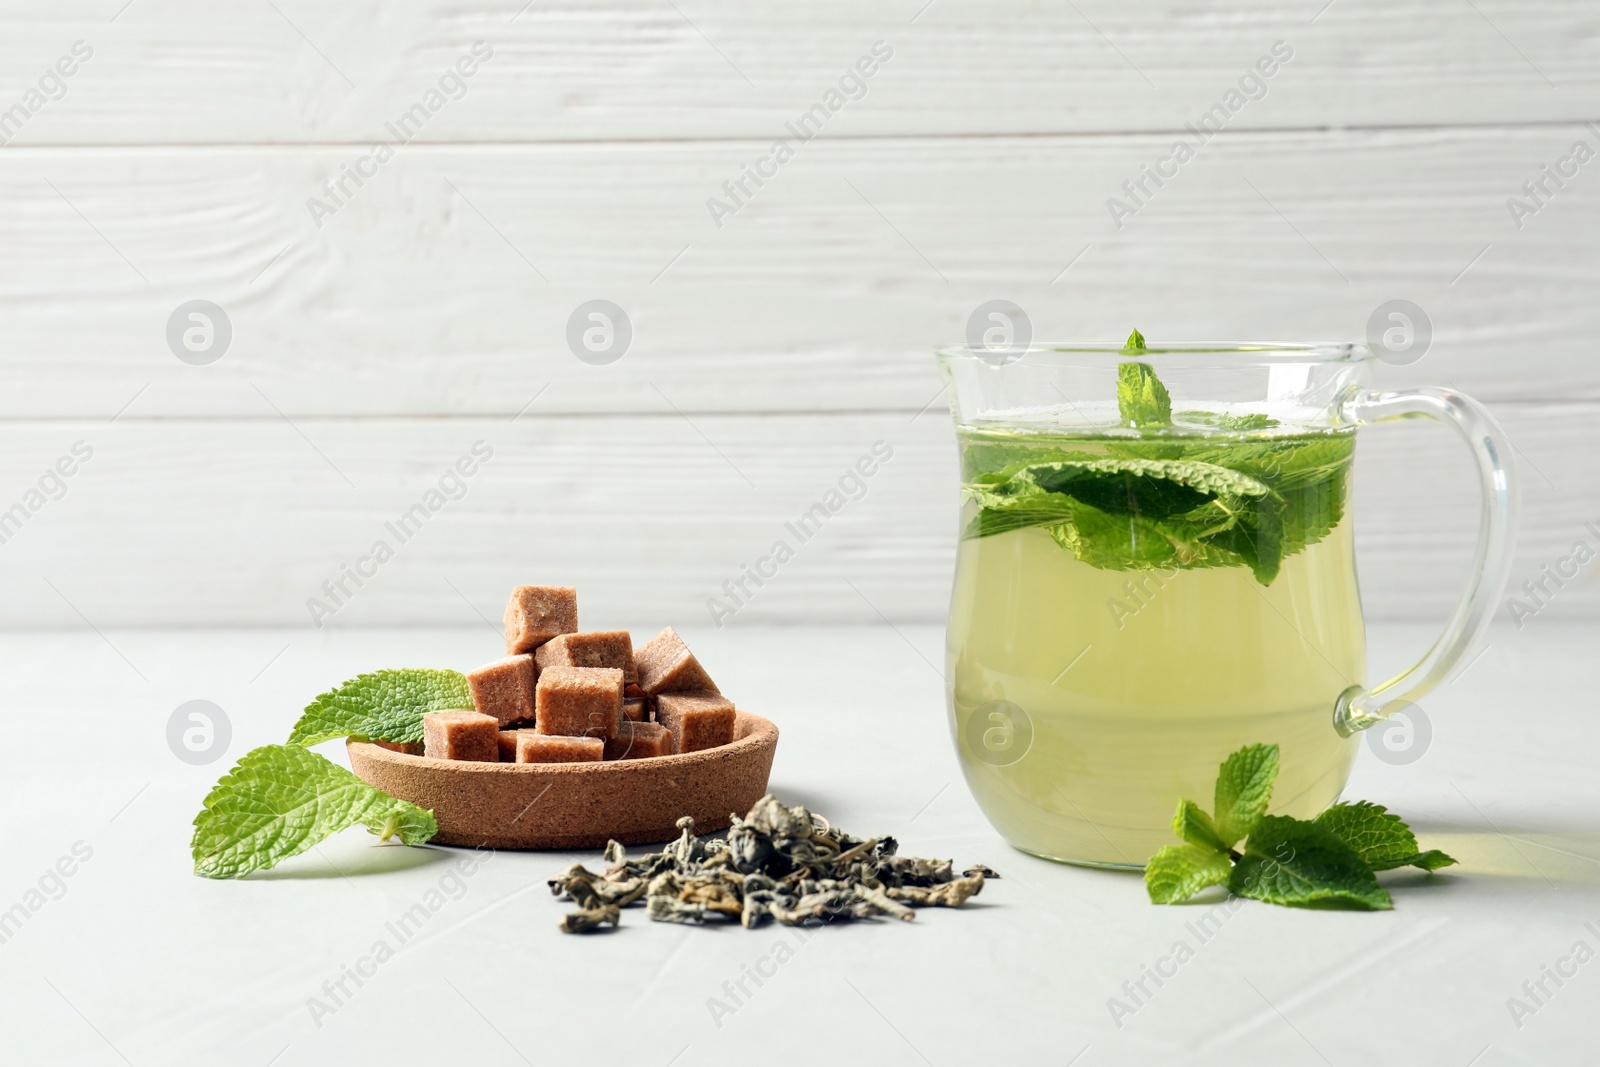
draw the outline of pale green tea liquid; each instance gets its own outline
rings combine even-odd
[[[986,815],[1014,845],[1042,857],[1083,863],[1140,867],[1158,848],[1178,842],[1170,828],[1179,798],[1193,798],[1209,811],[1218,764],[1239,746],[1262,742],[1279,744],[1282,762],[1270,810],[1308,818],[1336,800],[1346,780],[1359,740],[1340,738],[1333,728],[1334,704],[1343,690],[1365,680],[1365,641],[1348,516],[1321,540],[1284,559],[1275,580],[1263,587],[1246,566],[1149,570],[1100,569],[1080,561],[1039,526],[960,541],[947,643],[953,731],[967,781]]]

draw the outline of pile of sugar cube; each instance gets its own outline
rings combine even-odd
[[[631,759],[694,752],[733,742],[736,711],[674,630],[669,626],[636,651],[627,630],[578,632],[576,590],[570,587],[517,586],[504,614],[507,655],[466,674],[476,711],[449,711],[425,715],[422,755],[433,758],[494,762],[551,763]]]

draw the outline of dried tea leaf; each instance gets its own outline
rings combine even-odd
[[[587,932],[614,919],[623,907],[642,902],[651,921],[698,925],[715,918],[753,929],[768,921],[791,925],[892,918],[910,922],[920,906],[956,907],[981,890],[985,877],[999,877],[991,869],[977,864],[956,877],[952,861],[897,856],[898,844],[894,837],[858,838],[830,825],[803,806],[786,806],[769,794],[756,803],[745,817],[733,816],[726,839],[696,838],[692,818],[679,819],[680,837],[663,850],[631,860],[621,844],[609,841],[603,855],[609,867],[600,875],[577,863],[549,881],[552,893],[580,906],[561,925],[567,932]]]
[[[906,886],[888,890],[888,895],[893,899],[907,902],[917,906],[933,906],[958,907],[969,898],[981,892],[985,879],[984,875],[976,874],[969,877],[964,877],[933,887]]]
[[[609,924],[614,928],[620,924],[620,908],[615,905],[604,905],[596,908],[580,910],[566,915],[558,927],[565,933],[585,933],[597,931],[603,924]]]

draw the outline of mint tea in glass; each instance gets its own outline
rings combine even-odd
[[[1136,868],[1174,838],[1170,823],[1180,797],[1208,798],[1220,761],[1246,743],[1277,743],[1282,759],[1271,810],[1308,819],[1339,798],[1356,754],[1357,734],[1442,682],[1488,623],[1510,560],[1512,505],[1505,440],[1485,410],[1449,389],[1380,394],[1366,387],[1373,357],[1364,345],[1191,344],[1139,348],[1113,345],[1032,345],[998,352],[969,346],[939,350],[958,432],[962,497],[959,542],[947,637],[947,690],[952,730],[967,782],[991,822],[1018,848],[1050,859]],[[1350,506],[1351,474],[1359,425],[1419,415],[1440,419],[1460,431],[1477,456],[1485,496],[1473,580],[1439,642],[1410,670],[1370,689]]]

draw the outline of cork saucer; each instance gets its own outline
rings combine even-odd
[[[739,711],[732,743],[713,749],[675,755],[621,761],[553,764],[492,763],[434,759],[402,753],[364,742],[346,742],[352,769],[363,780],[387,793],[433,811],[440,828],[434,842],[457,846],[562,850],[600,848],[611,838],[628,845],[664,842],[677,837],[676,820],[686,815],[694,817],[697,833],[727,829],[731,814],[746,812],[765,794],[779,730],[765,718]]]

